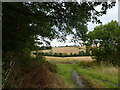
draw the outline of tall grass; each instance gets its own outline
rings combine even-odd
[[[62,88],[66,87],[66,82],[60,78],[57,74],[57,66],[54,64],[49,63],[51,62],[46,61],[46,59],[45,58],[41,56],[37,56],[34,60],[34,61],[29,62],[26,66],[26,68],[22,67],[21,66],[16,64],[12,70],[12,71],[9,76],[6,83],[3,88],[52,88],[50,87],[57,88]]]
[[[97,88],[115,88],[119,87],[117,86],[118,82],[118,68],[113,66],[114,65],[105,63],[104,62],[99,64],[95,62],[79,62],[79,63],[76,67],[77,72],[85,79],[90,83],[92,87]]]

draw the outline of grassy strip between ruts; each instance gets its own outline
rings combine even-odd
[[[86,80],[87,80],[90,85],[94,88],[117,88],[119,87],[115,84],[118,84],[118,69],[114,67],[112,65],[110,66],[109,64],[109,66],[102,64],[98,65],[98,63],[96,66],[94,62],[93,62],[94,64],[92,65],[88,65],[87,67],[87,64],[93,64],[91,63],[84,62],[84,63],[88,63],[83,65],[81,64],[77,64],[76,67],[77,72]]]
[[[58,67],[58,72],[69,85],[69,88],[76,88],[76,86],[74,82],[73,84],[72,77],[73,65],[71,64],[56,64]]]

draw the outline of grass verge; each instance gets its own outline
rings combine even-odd
[[[82,62],[78,64],[77,63],[76,68],[77,72],[86,80],[87,80],[90,85],[94,88],[118,88],[117,83],[118,85],[118,69],[114,67],[111,65],[107,65],[103,63],[102,64],[98,64],[94,62]]]

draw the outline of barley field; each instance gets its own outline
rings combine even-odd
[[[94,60],[90,57],[92,56],[87,56],[73,57],[57,57],[49,56],[45,56],[47,60],[47,61],[52,62],[70,62],[77,61],[75,62],[84,61],[92,61]]]
[[[72,54],[76,53],[76,54],[80,52],[78,51],[85,51],[86,47],[85,49],[85,46],[81,47],[75,46],[77,47],[54,47],[50,50],[40,50],[37,52],[46,52],[59,53],[68,53],[66,54],[74,53]],[[35,52],[37,51],[32,51]]]

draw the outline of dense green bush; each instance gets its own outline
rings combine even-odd
[[[78,56],[78,54],[76,53],[74,53],[73,56]]]
[[[115,64],[118,64],[119,60],[120,50],[120,25],[119,27],[118,22],[114,21],[112,21],[107,24],[98,26],[91,32],[89,32],[89,43],[92,43],[90,44],[96,46],[92,48],[92,55],[94,55],[96,60],[99,62],[104,61]]]
[[[70,56],[73,56],[73,53],[70,53]]]
[[[59,56],[58,53],[54,53],[54,56]]]
[[[79,51],[79,55],[84,56],[85,56],[85,52],[83,51]]]
[[[62,55],[65,57],[71,56],[66,53]]]
[[[86,54],[86,56],[90,56],[90,50],[86,50],[85,56]]]
[[[63,57],[63,54],[61,53],[59,53],[59,57]]]

